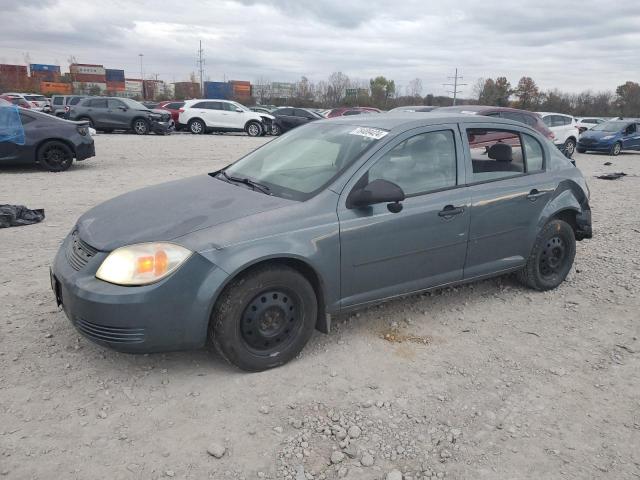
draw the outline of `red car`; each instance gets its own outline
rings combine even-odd
[[[371,107],[342,107],[340,108],[336,108],[329,111],[326,116],[328,118],[343,116],[364,114],[365,113],[381,113],[381,110]]]
[[[32,107],[30,103],[24,99],[20,97],[9,95],[0,95],[0,99],[2,99],[14,105],[27,109],[31,109]]]
[[[541,117],[537,113],[508,107],[473,105],[457,105],[448,107],[441,107],[433,110],[432,113],[463,113],[480,115],[494,117],[504,118],[521,122],[531,127],[554,142],[555,136],[551,130],[546,126]]]
[[[173,101],[165,101],[161,102],[157,105],[156,109],[161,109],[169,111],[174,122],[176,130],[180,130],[184,125],[179,124],[179,110],[184,106],[185,102],[183,101],[171,100]]]

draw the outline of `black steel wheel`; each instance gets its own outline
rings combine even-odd
[[[51,172],[59,172],[67,170],[73,162],[74,154],[71,148],[66,144],[60,141],[49,141],[42,145],[38,150],[38,162],[41,167]]]
[[[543,291],[553,289],[560,285],[565,279],[573,266],[576,250],[575,234],[571,226],[563,220],[553,219],[540,232],[524,268],[520,271],[518,276],[522,283],[534,289]]]
[[[284,265],[267,265],[252,269],[232,281],[225,289],[216,302],[209,327],[209,337],[215,348],[228,362],[242,369],[250,371],[260,371],[279,366],[294,358],[302,349],[311,336],[316,325],[318,305],[315,290],[303,274],[292,268]]]

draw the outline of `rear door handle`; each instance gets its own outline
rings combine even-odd
[[[549,192],[544,191],[540,191],[535,188],[531,190],[527,196],[527,199],[531,201],[535,201],[540,197],[544,196]]]
[[[438,214],[441,217],[450,217],[461,214],[465,211],[463,207],[456,207],[452,205],[447,205]]]

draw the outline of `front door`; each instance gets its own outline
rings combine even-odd
[[[467,158],[467,177],[472,203],[470,211],[469,246],[464,271],[464,278],[469,279],[512,269],[524,265],[537,234],[537,223],[543,209],[552,196],[556,183],[544,172],[546,152],[543,146],[536,138],[511,126],[474,124],[472,128],[468,126],[463,136]]]
[[[623,150],[624,149],[636,150],[640,149],[640,133],[638,130],[638,124],[633,123],[628,125],[623,132],[622,143]]]
[[[461,160],[456,153],[462,151],[457,125],[441,125],[437,127],[417,129],[404,134],[377,153],[353,177],[342,192],[338,209],[341,249],[341,294],[343,307],[358,305],[457,281],[462,278],[466,251],[470,201],[468,189],[463,187],[464,175]],[[392,213],[386,204],[378,204],[363,208],[349,208],[347,201],[349,193],[357,186],[362,186],[376,179],[388,180],[401,187],[407,197],[400,212]]]
[[[131,115],[129,115],[127,111],[128,109],[126,105],[122,101],[115,99],[108,99],[108,113],[106,119],[112,127],[117,128],[129,128],[130,126]]]

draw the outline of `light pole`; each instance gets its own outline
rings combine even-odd
[[[143,100],[146,99],[145,94],[144,84],[143,67],[143,56],[145,56],[141,53],[139,54],[140,60],[140,76],[142,84],[142,94]]]

